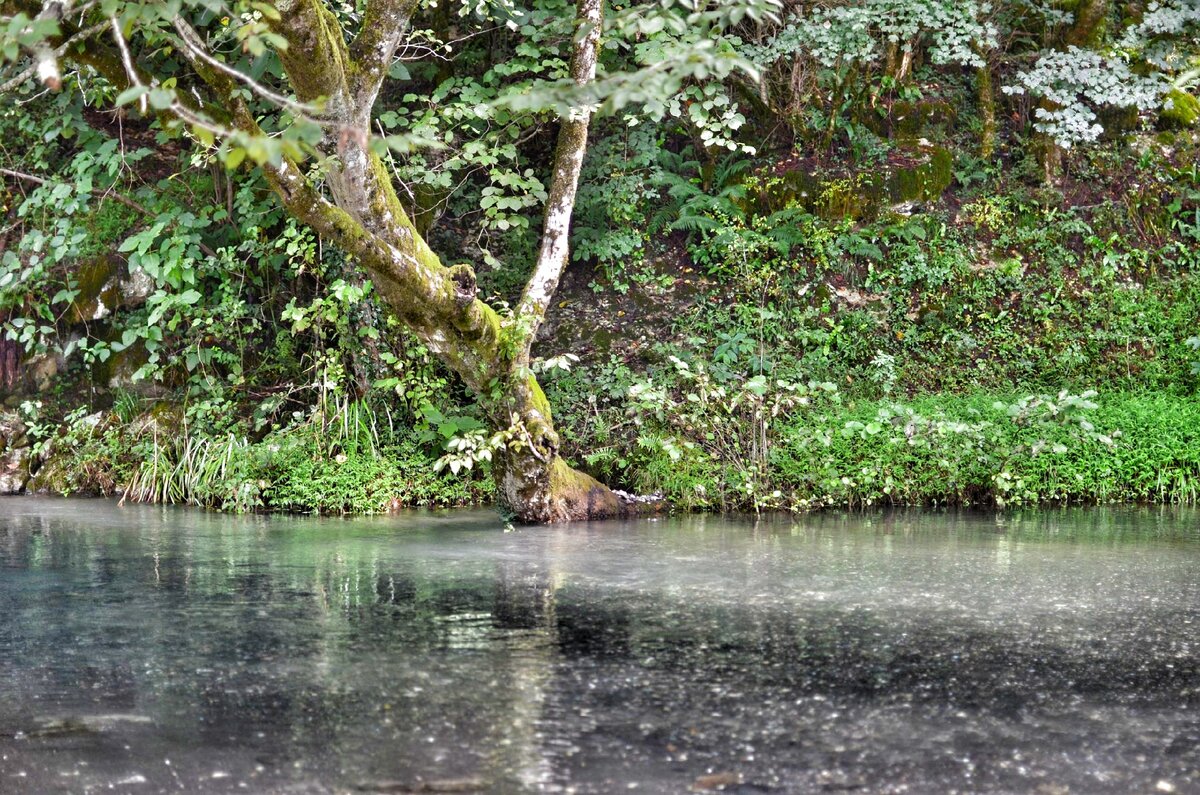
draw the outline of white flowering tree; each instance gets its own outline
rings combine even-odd
[[[1188,74],[1195,76],[1194,61],[1200,30],[1200,0],[1167,0],[1136,7],[1119,9],[1125,25],[1105,35],[1114,10],[1108,0],[1086,0],[1071,11],[1035,4],[1050,25],[1059,25],[1066,29],[1058,48],[1045,49],[1030,67],[1018,70],[1012,83],[1001,88],[1009,95],[1028,95],[1038,101],[1033,111],[1033,129],[1045,136],[1046,146],[1043,159],[1048,177],[1052,177],[1063,150],[1095,141],[1104,131],[1097,112],[1102,108],[1118,108],[1145,112],[1169,106],[1172,87]]]

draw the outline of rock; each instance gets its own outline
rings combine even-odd
[[[464,778],[425,780],[419,779],[413,782],[389,781],[365,782],[357,785],[356,789],[364,792],[381,793],[392,793],[396,795],[414,795],[421,793],[480,793],[488,790],[487,782],[477,777],[466,777]]]
[[[153,278],[140,269],[129,270],[119,258],[106,256],[93,259],[80,266],[76,276],[79,293],[71,303],[70,316],[75,323],[84,323],[102,319],[120,309],[134,309],[144,305],[156,286]]]
[[[137,308],[145,304],[149,297],[154,293],[156,286],[154,279],[144,271],[139,268],[130,272],[127,278],[122,281],[120,286],[123,306],[129,309]]]
[[[1160,125],[1167,128],[1185,128],[1194,127],[1200,119],[1200,100],[1191,94],[1179,89],[1174,89],[1167,94],[1165,105],[1159,116]]]
[[[29,464],[30,452],[28,445],[27,428],[17,413],[12,411],[0,411],[0,494],[19,494],[25,489],[29,476]]]
[[[23,493],[30,478],[29,471],[29,447],[20,447],[9,450],[0,456],[0,495],[11,495]]]
[[[122,389],[146,397],[159,396],[163,391],[162,385],[152,379],[135,380],[134,376],[149,359],[149,354],[143,344],[138,342],[123,350],[115,352],[104,361],[95,363],[91,369],[94,382],[104,383],[111,389]]]
[[[101,319],[110,314],[120,301],[120,294],[117,288],[117,276],[120,266],[119,261],[114,258],[98,257],[79,265],[76,272],[76,282],[78,293],[70,305],[70,317],[77,324]]]
[[[0,453],[12,448],[27,446],[26,432],[27,428],[17,412],[0,410]]]
[[[739,774],[727,771],[704,775],[696,778],[691,787],[693,792],[721,791],[740,784],[742,780]]]
[[[49,455],[26,480],[25,489],[27,493],[47,495],[57,495],[70,494],[72,490],[66,468],[59,462],[59,458]]]
[[[25,373],[24,378],[28,388],[35,393],[49,391],[64,364],[57,354],[48,352],[31,357],[27,360],[24,366]]]
[[[785,170],[762,182],[763,186],[747,190],[746,211],[764,215],[789,207],[799,207],[829,220],[874,218],[884,211],[894,210],[918,212],[939,199],[953,181],[953,157],[950,150],[921,138],[895,150],[891,159],[870,173],[844,177],[812,173],[802,166],[794,170]]]

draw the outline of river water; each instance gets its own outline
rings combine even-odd
[[[421,513],[362,519],[236,517],[102,500],[0,499],[0,792],[282,792],[649,792],[1064,793],[1199,792],[1200,769],[1200,513],[1173,509],[1101,509],[1019,513],[901,512],[752,519],[705,516],[504,531],[491,511]]]

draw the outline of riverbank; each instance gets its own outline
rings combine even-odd
[[[655,404],[631,400],[629,422],[658,444],[597,445],[574,462],[629,490],[661,494],[680,511],[804,510],[875,505],[956,505],[1001,506],[1055,504],[1196,503],[1200,496],[1200,400],[1168,394],[941,395],[904,400],[854,400],[816,384],[801,397],[778,387],[744,391],[744,402],[731,412],[683,399],[656,419]],[[237,512],[378,513],[416,506],[487,505],[493,492],[487,463],[454,473],[438,466],[440,437],[414,429],[390,427],[364,408],[353,421],[334,416],[252,440],[234,435],[212,437],[182,433],[180,415],[161,405],[145,413],[79,413],[64,425],[40,425],[32,411],[5,414],[0,446],[8,473],[3,483],[8,492],[125,495],[127,499],[200,505]]]

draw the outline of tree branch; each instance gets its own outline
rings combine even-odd
[[[56,60],[62,57],[71,46],[90,37],[108,27],[110,23],[106,20],[74,33],[51,51],[53,56]],[[38,67],[36,64],[0,85],[0,94],[5,94],[19,86],[38,72]],[[55,90],[56,86],[49,86]]]
[[[390,67],[402,34],[417,6],[417,0],[369,0],[364,13],[360,30],[350,47],[350,54],[356,67],[353,91],[356,100],[360,105],[373,106],[381,84]]]
[[[371,107],[357,107],[347,89],[352,63],[338,23],[319,0],[299,0],[292,4],[280,1],[281,18],[273,27],[289,44],[279,55],[298,100],[309,104],[324,99],[324,115],[335,123],[327,127],[320,147],[328,158],[326,180],[335,201],[328,201],[295,163],[286,158],[279,164],[261,163],[266,177],[290,213],[356,259],[370,273],[379,293],[421,340],[455,369],[472,389],[483,390],[494,373],[499,353],[499,318],[493,310],[475,298],[473,291],[464,299],[462,285],[475,279],[463,280],[460,273],[444,267],[406,216],[380,158],[369,150],[364,120],[369,120]],[[245,102],[234,93],[234,78],[204,61],[188,47],[183,52],[199,76],[230,103],[231,124],[250,136],[264,135]]]
[[[43,40],[33,48],[33,54],[38,80],[53,91],[58,91],[61,87],[61,75],[58,65],[58,59],[55,50],[50,44],[48,40]],[[57,25],[68,9],[70,3],[65,0],[48,0],[43,5],[41,12],[37,16],[35,20],[40,22],[51,21]]]
[[[116,42],[127,77],[132,85],[139,87],[143,85],[134,66],[118,20],[115,14],[110,17],[113,37]],[[148,106],[146,97],[144,94],[138,98],[141,112],[146,114]]]
[[[594,108],[587,106],[571,109],[567,118],[562,119],[553,162],[553,171],[537,264],[517,307],[517,318],[527,333],[518,364],[527,364],[530,347],[568,262],[570,225],[579,178],[586,149],[589,124]],[[584,87],[595,80],[601,27],[601,0],[577,0],[577,32],[570,70],[572,79],[577,86]]]
[[[315,109],[272,91],[249,76],[211,56],[207,51],[199,35],[191,25],[181,17],[177,16],[172,21],[181,41],[190,53],[189,60],[200,59],[213,68],[246,85],[255,93],[278,106],[294,112],[297,116],[320,124],[320,119],[313,118]]]

